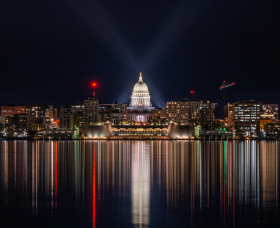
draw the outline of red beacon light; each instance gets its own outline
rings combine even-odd
[[[191,91],[191,92],[192,102],[193,100],[193,99],[195,91]]]
[[[94,82],[92,83],[93,89],[93,96],[95,96],[95,91],[96,83]]]

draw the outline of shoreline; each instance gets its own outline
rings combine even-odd
[[[256,141],[276,141],[280,140],[280,139],[265,138],[259,139],[258,138],[254,139],[196,139],[186,139],[188,138],[182,139],[108,139],[100,139],[96,138],[90,139],[39,139],[21,138],[9,138],[5,139],[0,139],[1,142],[1,140],[6,141],[4,140],[10,141],[17,140],[22,141],[26,140],[31,141],[85,141],[96,141],[94,140],[103,141],[121,141],[125,140],[134,141],[136,140],[141,141],[146,141],[161,140],[180,141],[203,141],[207,140],[216,141]]]

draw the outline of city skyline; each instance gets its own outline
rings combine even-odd
[[[50,105],[44,104],[22,105],[11,103],[5,106],[1,106],[0,129],[1,135],[6,138],[19,137],[39,138],[50,139],[53,137],[59,139],[63,138],[70,139],[90,139],[94,138],[105,139],[105,138],[116,139],[136,138],[149,139],[153,138],[158,139],[204,139],[208,138],[215,139],[220,138],[227,139],[272,138],[278,138],[280,135],[280,122],[278,116],[278,104],[271,104],[250,100],[225,103],[225,89],[234,85],[235,82],[228,84],[224,81],[220,88],[223,92],[224,101],[221,108],[224,112],[222,118],[218,116],[218,103],[212,103],[209,101],[199,101],[184,99],[172,101],[166,101],[164,108],[155,108],[151,102],[151,98],[148,86],[143,79],[142,71],[140,72],[138,80],[133,87],[131,97],[131,101],[129,104],[116,101],[109,104],[105,104],[99,100],[96,94],[97,81],[92,82],[92,94],[84,99],[84,103],[68,103],[61,105],[59,110]],[[195,91],[191,91],[192,96]]]
[[[157,1],[101,0],[56,0],[40,1],[36,0],[16,1],[0,1],[1,28],[0,45],[0,74],[1,80],[0,101],[0,197],[1,227],[105,227],[177,227],[231,227],[280,227],[280,206],[279,201],[280,187],[280,120],[279,116],[280,96],[280,19],[279,15],[280,1],[166,0]]]

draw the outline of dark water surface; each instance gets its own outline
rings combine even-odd
[[[0,141],[0,227],[159,227],[277,227],[279,220],[279,142],[235,141]]]

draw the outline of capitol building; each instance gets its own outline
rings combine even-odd
[[[128,112],[128,120],[133,121],[140,122],[144,122],[148,121],[153,118],[152,117],[152,111],[156,108],[152,107],[151,100],[150,102],[151,97],[149,94],[148,86],[144,82],[142,77],[142,73],[140,72],[139,80],[138,81],[134,86],[131,97],[131,101],[129,107],[127,108]]]

